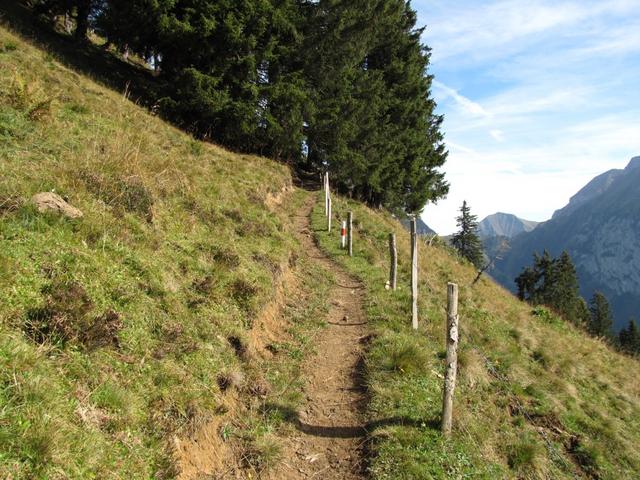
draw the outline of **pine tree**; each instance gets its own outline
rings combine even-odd
[[[592,334],[598,336],[607,338],[611,337],[613,321],[612,316],[607,298],[600,292],[595,292],[590,303],[591,319],[589,329]]]
[[[185,129],[235,150],[258,153],[289,162],[300,170],[332,172],[333,187],[377,207],[383,207],[398,213],[420,213],[427,201],[435,201],[447,194],[448,186],[440,169],[447,157],[441,131],[442,117],[435,114],[431,90],[432,77],[428,75],[429,49],[421,43],[422,29],[416,27],[417,16],[407,0],[32,0],[51,12],[76,12],[78,36],[84,36],[90,21],[107,40],[107,44],[136,53],[158,69],[160,98],[155,97],[164,116]]]
[[[400,0],[349,1],[321,0],[314,9],[313,24],[306,74],[312,86],[314,110],[309,118],[308,135],[309,154],[305,162],[306,168],[331,170],[336,188],[373,206],[417,214],[428,200],[436,200],[446,194],[448,187],[441,173],[435,170],[447,160],[440,129],[442,119],[434,114],[435,105],[430,95],[431,78],[425,74],[429,61],[428,51],[420,42],[421,30],[416,28],[416,15],[407,2]]]
[[[542,255],[534,254],[534,266],[524,268],[522,272],[515,280],[518,290],[518,297],[535,305],[542,304],[551,308],[567,320],[577,325],[583,325],[589,322],[589,311],[585,301],[580,295],[577,274],[568,252],[563,252],[559,258],[553,258],[546,249]]]
[[[568,253],[565,250],[558,259],[554,262],[553,269],[553,278],[548,287],[548,304],[563,315],[565,319],[569,320],[575,324],[579,324],[581,320],[578,313],[579,288],[576,270]]]
[[[636,354],[640,354],[640,332],[637,325],[635,319],[631,318],[627,327],[623,329],[619,332],[619,340],[620,348],[627,353]]]
[[[460,216],[456,218],[459,231],[453,237],[451,243],[461,256],[467,259],[477,268],[481,267],[483,259],[483,253],[480,239],[477,233],[477,216],[472,214],[466,201],[463,201],[460,211]]]

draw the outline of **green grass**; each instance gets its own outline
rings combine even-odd
[[[617,353],[543,309],[534,310],[486,278],[472,286],[476,271],[438,241],[432,246],[420,243],[420,329],[414,333],[411,328],[409,239],[402,227],[385,212],[371,210],[335,195],[333,207],[338,222],[352,209],[354,213],[354,258],[349,258],[339,247],[338,233],[324,233],[326,222],[321,201],[314,210],[313,225],[321,247],[366,284],[366,308],[375,336],[366,355],[370,418],[379,426],[370,432],[373,452],[370,469],[374,479],[484,478],[574,478],[578,476],[607,479],[634,478],[640,470],[640,457],[636,449],[640,439],[640,384],[636,381],[640,365],[636,360]],[[454,405],[454,431],[451,440],[444,440],[439,431],[442,402],[445,339],[446,287],[449,280],[460,285],[460,326],[459,373]],[[388,232],[396,231],[399,245],[399,289],[394,292],[385,289],[388,273]]]
[[[94,478],[173,478],[179,466],[175,443],[197,450],[199,440],[214,466],[240,468],[255,477],[282,458],[278,439],[295,429],[295,412],[301,401],[301,366],[323,326],[332,274],[304,259],[293,234],[291,217],[309,194],[301,191],[288,195],[280,208],[270,200],[292,181],[286,168],[266,159],[236,154],[197,141],[131,104],[123,97],[74,72],[4,29],[0,29],[0,412],[0,477],[17,479]],[[637,360],[620,355],[543,309],[533,310],[485,278],[472,287],[476,271],[441,244],[421,245],[420,328],[417,334],[410,329],[409,257],[407,233],[389,215],[337,197],[333,208],[339,222],[350,208],[355,214],[355,256],[349,259],[339,247],[338,235],[322,233],[325,223],[320,201],[311,219],[321,246],[366,285],[366,311],[374,333],[366,357],[372,456],[369,469],[375,479],[482,478],[633,478],[640,469],[640,389]],[[460,370],[454,408],[454,435],[448,441],[439,434],[447,281],[460,284]],[[85,213],[80,220],[38,213],[28,200],[34,193],[54,190]],[[398,291],[387,291],[387,234],[398,233],[400,258]],[[286,324],[268,325],[268,308],[281,300]],[[279,284],[293,283],[289,298],[278,298]]]
[[[298,246],[292,236],[288,212],[304,198],[303,192],[289,198],[282,208],[269,208],[269,198],[292,184],[288,168],[262,158],[234,154],[197,141],[133,105],[123,97],[66,68],[9,31],[0,28],[0,305],[0,477],[17,479],[46,478],[170,478],[177,472],[172,447],[174,437],[187,439],[211,419],[234,418],[246,400],[230,402],[230,392],[221,390],[218,376],[232,371],[252,379],[257,368],[236,354],[228,339],[248,337],[259,313],[271,297]],[[38,213],[28,202],[32,194],[53,190],[85,213],[81,220],[69,220],[55,215]],[[235,428],[243,438],[248,435],[268,464],[277,456],[261,434],[250,433],[264,423],[256,406],[254,415],[246,418],[256,426]],[[305,342],[293,338],[290,349],[300,349]]]

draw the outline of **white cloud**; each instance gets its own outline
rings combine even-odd
[[[490,116],[488,112],[478,103],[462,95],[454,89],[449,87],[438,81],[433,80],[433,85],[436,97],[453,99],[457,106],[465,113],[475,116],[486,117]]]
[[[508,211],[532,220],[545,220],[592,177],[611,168],[623,168],[631,156],[640,155],[640,90],[637,85],[640,77],[640,0],[594,0],[566,1],[490,0],[485,2],[434,0],[416,0],[412,3],[419,11],[420,22],[427,25],[425,40],[433,50],[431,73],[435,74],[434,95],[438,103],[438,112],[445,115],[443,128],[450,155],[445,170],[452,187],[448,198],[425,210],[425,221],[440,233],[449,233],[454,230],[457,210],[465,198],[480,218],[497,211]]]
[[[500,143],[504,141],[504,133],[502,130],[498,129],[493,129],[489,131],[490,136]]]

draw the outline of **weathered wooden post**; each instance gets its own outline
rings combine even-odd
[[[395,233],[390,233],[389,236],[390,262],[390,272],[389,283],[391,290],[396,290],[397,286],[397,252],[396,237]]]
[[[328,209],[327,224],[327,228],[329,233],[331,232],[332,214],[332,204],[331,197],[329,197],[328,200]]]
[[[448,300],[447,321],[446,344],[446,360],[443,399],[442,432],[446,437],[450,436],[452,427],[452,419],[453,401],[457,372],[457,353],[459,334],[458,295],[458,285],[453,283],[448,283]]]
[[[349,256],[353,256],[353,215],[352,211],[348,211],[347,230],[347,238],[348,250]]]
[[[412,326],[416,331],[418,328],[418,240],[416,219],[414,215],[411,220],[411,259],[412,263],[411,276],[412,310]]]

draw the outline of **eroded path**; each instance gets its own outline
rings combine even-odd
[[[316,262],[333,273],[336,281],[328,299],[330,309],[327,318],[327,326],[316,338],[315,353],[305,362],[304,375],[306,382],[304,389],[305,401],[299,410],[294,434],[284,440],[283,459],[279,467],[269,476],[273,479],[364,479],[364,449],[365,433],[363,413],[365,398],[365,393],[361,382],[362,350],[367,337],[368,329],[363,309],[363,294],[362,285],[323,253],[314,241],[309,218],[314,202],[312,198],[296,216],[295,226],[304,250],[312,261]]]

